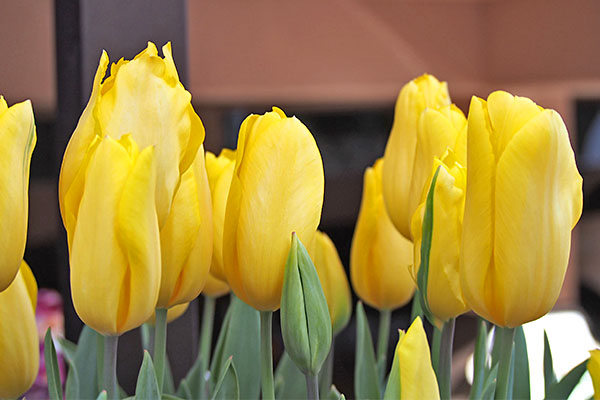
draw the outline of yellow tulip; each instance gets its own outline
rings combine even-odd
[[[70,243],[71,288],[75,309],[83,322],[104,335],[117,335],[141,325],[152,315],[159,294],[161,271],[159,232],[154,197],[156,175],[153,146],[140,151],[130,135],[126,135],[117,141],[108,136],[93,142],[83,162],[86,168],[76,179],[80,199],[66,197],[65,202],[65,211],[77,216],[74,225],[67,225],[68,233],[72,239]],[[78,207],[74,212],[70,207]]]
[[[229,285],[238,297],[259,311],[275,310],[279,308],[286,260],[291,246],[292,231],[296,233],[302,242],[310,244],[320,220],[324,190],[324,176],[322,160],[317,145],[310,131],[295,117],[288,118],[280,109],[274,107],[272,111],[261,116],[252,115],[245,119],[240,129],[236,154],[236,162],[226,207],[223,240],[223,255],[225,272]]]
[[[426,184],[434,157],[440,157],[448,147],[454,148],[460,140],[466,123],[465,117],[457,107],[451,105],[446,83],[440,82],[432,75],[423,75],[406,84],[402,89],[396,103],[394,122],[384,155],[385,161],[383,175],[383,191],[386,207],[391,219],[398,230],[407,238],[411,239],[410,225],[413,214],[420,202],[423,189]]]
[[[4,290],[9,286],[19,270],[24,253],[27,234],[28,214],[28,196],[30,161],[36,142],[36,132],[33,111],[30,100],[9,107],[4,98],[0,95],[0,172],[0,194],[0,214],[2,218],[2,224],[6,227],[0,234],[0,291]]]
[[[209,297],[217,298],[229,293],[230,289],[227,283],[217,278],[211,273],[209,273],[204,287],[202,291],[202,294]]]
[[[26,263],[22,261],[16,277],[7,289],[0,293],[0,398],[17,398],[31,387],[38,373],[39,359],[39,345],[35,314],[37,295],[37,286],[34,276]]]
[[[582,179],[577,169],[567,130],[557,111],[541,108],[529,99],[499,91],[491,94],[486,101],[476,97],[472,99],[468,118],[467,157],[467,183],[463,230],[460,276],[463,294],[468,306],[481,316],[499,326],[514,327],[536,319],[547,313],[556,302],[565,276],[570,251],[571,233],[582,212]]]
[[[336,247],[327,234],[317,231],[309,248],[307,249],[316,269],[327,303],[332,325],[332,333],[335,334],[342,330],[347,324],[350,318],[352,310],[350,289],[344,267],[339,257]]]
[[[191,167],[182,174],[180,184],[172,203],[170,212],[164,225],[160,231],[162,263],[162,273],[160,294],[158,299],[157,308],[169,308],[175,305],[188,303],[198,296],[205,284],[210,266],[213,247],[213,227],[211,197],[207,175],[205,167],[203,146],[201,146]]]
[[[600,350],[591,350],[590,353],[590,357],[587,364],[587,369],[591,377],[593,385],[594,391],[594,400],[600,400]]]
[[[167,323],[172,322],[182,316],[189,307],[189,303],[181,303],[183,304],[178,304],[169,308],[167,312]],[[156,321],[156,312],[154,312],[147,322],[148,323],[154,326]]]
[[[214,238],[213,245],[213,255],[210,270],[212,275],[216,278],[222,281],[226,281],[223,265],[223,235],[226,204],[235,164],[235,150],[223,149],[217,158],[213,153],[206,152],[206,166],[212,198],[213,214],[213,234]]]
[[[421,260],[422,227],[426,200],[431,181],[438,167],[439,171],[434,192],[433,203],[433,229],[429,260],[429,268],[427,284],[427,302],[432,313],[443,322],[455,317],[467,311],[467,307],[462,296],[459,271],[462,228],[466,185],[466,168],[459,161],[456,154],[452,150],[448,150],[441,160],[436,158],[430,180],[423,193],[421,203],[413,216],[411,229],[414,239],[414,252],[415,262],[411,272],[416,282]]]
[[[432,400],[440,398],[437,379],[431,363],[431,357],[427,337],[420,317],[417,317],[411,325],[406,333],[399,331],[399,339],[394,354],[394,360],[388,381],[385,398],[410,399],[430,399]]]
[[[387,214],[382,193],[381,174],[384,167],[384,159],[378,159],[373,166],[366,169],[364,176],[363,194],[358,218],[352,242],[350,264],[352,286],[359,297],[369,305],[380,310],[391,310],[402,306],[409,302],[413,295],[415,288],[415,283],[410,274],[409,268],[413,263],[413,244],[398,232]]]

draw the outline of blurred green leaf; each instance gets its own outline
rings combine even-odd
[[[399,364],[398,356],[396,351],[394,351],[394,356],[392,366],[389,374],[384,396],[384,400],[392,400],[401,398],[401,386]],[[402,331],[399,335],[405,335]]]
[[[484,383],[488,357],[487,348],[488,333],[486,320],[479,318],[479,324],[474,353],[473,378],[473,384],[470,392],[469,399],[474,400],[481,398]]]
[[[240,397],[238,379],[237,373],[231,356],[229,357],[223,368],[224,369],[216,384],[212,398],[212,400],[239,399]]]
[[[107,400],[107,394],[106,390],[104,390],[100,392],[96,399],[99,400]],[[126,398],[125,400],[127,400]]]
[[[51,335],[51,328],[48,328],[45,335],[44,346],[44,350],[45,362],[48,385],[48,390],[51,400],[63,400],[62,385],[60,375],[55,347]]]
[[[381,398],[374,351],[371,333],[362,302],[358,302],[356,309],[357,323],[357,335],[355,357],[354,381],[355,397],[358,399],[377,399]]]
[[[144,349],[143,361],[138,375],[135,393],[135,400],[159,400],[161,396],[156,375],[154,366],[150,355],[148,351]]]
[[[514,371],[513,398],[518,399],[527,399],[531,397],[530,384],[530,376],[529,363],[526,339],[524,334],[523,327],[521,326],[516,328],[515,335],[515,342]]]
[[[549,393],[550,389],[557,381],[557,379],[553,367],[553,362],[551,350],[547,334],[544,329],[544,357],[543,361],[544,383],[545,391],[546,395]]]
[[[546,399],[567,399],[575,387],[580,382],[581,378],[586,371],[587,367],[588,360],[586,359],[566,374],[562,379],[551,386],[546,392]]]
[[[493,400],[495,392],[498,367],[498,363],[492,367],[492,368],[487,375],[483,385],[481,399],[486,400]]]
[[[279,399],[302,399],[306,398],[306,381],[305,376],[298,368],[291,359],[288,354],[284,351],[277,365],[274,376],[275,397]]]

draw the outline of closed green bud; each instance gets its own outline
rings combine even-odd
[[[300,370],[306,374],[317,375],[329,352],[332,339],[332,333],[331,322],[326,300],[314,265],[307,251],[294,232],[291,246],[286,263],[281,303],[281,326],[283,339],[286,351]]]

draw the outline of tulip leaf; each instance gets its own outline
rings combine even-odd
[[[183,378],[180,382],[179,387],[177,391],[177,396],[190,400],[191,400],[195,399],[191,392],[187,379],[188,378]],[[199,397],[199,396],[195,398],[197,398],[202,399],[206,397]]]
[[[514,372],[513,397],[516,399],[527,398],[531,398],[530,383],[530,377],[529,362],[526,339],[524,334],[523,327],[520,326],[515,329],[514,364]]]
[[[60,338],[57,338],[59,345],[60,349],[65,356],[74,360],[77,349],[77,344],[74,343],[64,338],[58,337]]]
[[[377,369],[372,338],[368,322],[362,302],[358,302],[356,309],[357,323],[357,333],[355,357],[354,383],[355,395],[356,399],[381,399]]]
[[[165,394],[163,393],[161,397],[161,400],[186,400],[181,398],[175,395],[169,394]]]
[[[51,400],[63,400],[61,379],[58,364],[57,356],[53,340],[51,334],[51,328],[48,328],[45,335],[44,346],[44,352],[49,394]]]
[[[580,382],[581,378],[587,369],[587,364],[589,359],[586,359],[566,374],[562,379],[551,386],[546,392],[545,399],[567,399],[575,387]]]
[[[165,370],[163,386],[163,394],[167,393],[168,394],[175,394],[175,386],[169,359],[168,354],[165,354]]]
[[[551,350],[547,334],[544,329],[544,356],[543,363],[544,381],[545,393],[548,394],[551,388],[557,381],[553,366],[553,362]]]
[[[213,388],[217,383],[217,379],[221,376],[228,358],[232,356],[236,364],[236,369],[245,372],[238,376],[240,398],[249,399],[258,399],[260,391],[260,313],[232,294],[230,304],[221,329],[210,367],[210,382]],[[196,394],[192,390],[192,395]]]
[[[424,316],[434,325],[441,329],[440,322],[433,316],[428,303],[428,285],[429,263],[433,232],[434,217],[433,212],[434,208],[434,192],[440,168],[439,165],[433,177],[427,196],[423,219],[421,249],[421,264],[419,267],[417,275],[417,294]]]
[[[291,246],[288,256],[285,269],[281,300],[281,308],[280,313],[282,336],[286,351],[294,362],[302,372],[317,376],[330,350],[332,337],[331,321],[325,297],[316,269],[306,249],[297,236],[293,233]]]
[[[488,355],[487,352],[487,342],[488,334],[486,321],[480,318],[473,359],[474,359],[473,372],[473,384],[468,398],[472,400],[481,398],[485,376],[486,367]]]
[[[70,368],[67,377],[67,381],[66,394],[67,398],[73,397],[82,398],[95,398],[99,393],[98,387],[99,387],[97,368],[97,338],[101,336],[88,326],[84,325],[79,337],[74,356],[71,357],[74,364],[74,368]],[[71,393],[75,393],[72,385],[75,379],[72,375],[76,369],[78,385],[77,396],[71,396]],[[69,360],[69,350],[65,354]],[[66,349],[61,340],[61,346]]]
[[[391,369],[389,374],[384,396],[384,400],[388,400],[401,399],[401,386],[399,364],[398,356],[396,351],[394,351],[394,357]],[[402,331],[400,334],[401,335],[405,334]]]
[[[107,400],[107,392],[106,390],[102,390],[98,396],[97,396],[96,400]],[[126,398],[125,400],[127,400]]]
[[[216,384],[213,395],[211,399],[212,400],[238,399],[240,398],[237,372],[234,365],[232,357],[229,357],[223,366],[223,370]]]
[[[486,400],[490,400],[494,399],[495,390],[496,386],[496,381],[498,369],[498,364],[495,364],[489,372],[484,382],[482,390],[481,399]]]
[[[135,392],[135,400],[141,399],[161,399],[161,394],[159,388],[155,370],[151,357],[148,351],[144,350],[143,362],[139,371]]]
[[[329,390],[324,398],[328,400],[340,400],[344,399],[345,400],[345,396],[341,393],[339,391],[336,387],[335,385],[331,385],[331,386]]]
[[[68,364],[69,368],[65,385],[65,399],[68,400],[72,399],[76,400],[80,398],[79,393],[79,377],[75,361],[76,350],[77,346],[73,343],[65,339],[59,338],[60,347],[63,351],[64,357]],[[70,349],[65,351],[66,348]]]
[[[284,351],[277,365],[274,378],[275,396],[276,398],[285,399],[306,398],[306,382],[304,374],[297,367],[286,352]]]

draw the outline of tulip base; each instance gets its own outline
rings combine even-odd
[[[310,374],[311,373],[306,373],[305,375],[307,387],[307,399],[312,399],[319,400],[319,391],[318,376]]]
[[[108,336],[107,334],[104,338],[103,377],[103,386],[107,393],[107,399],[112,400],[119,399],[118,381],[117,380],[116,370],[117,356],[118,336]]]
[[[260,311],[261,348],[261,384],[262,400],[274,400],[275,396],[274,393],[273,370],[272,343],[272,311]]]

